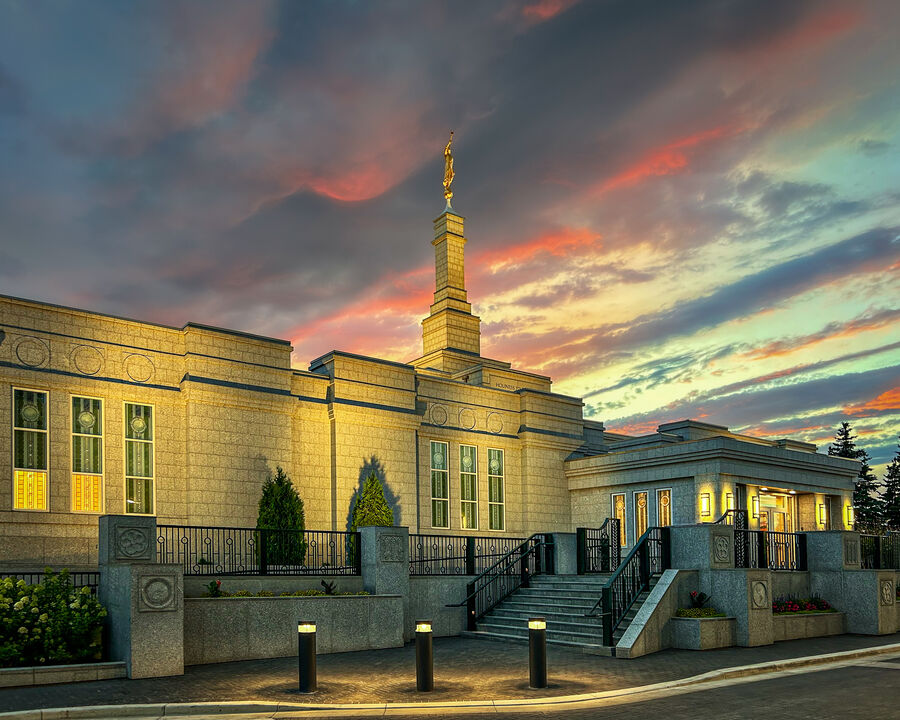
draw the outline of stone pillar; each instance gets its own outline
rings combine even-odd
[[[808,570],[813,571],[830,571],[857,570],[861,569],[860,558],[860,546],[859,533],[850,531],[820,531],[807,533],[807,548]]]
[[[672,567],[676,569],[718,569],[731,569],[735,568],[734,553],[734,529],[731,525],[700,524],[685,526],[674,526],[670,528],[671,540]]]
[[[403,615],[396,621],[402,623],[404,640],[411,640],[414,634],[412,623],[415,619],[409,617],[409,529],[405,527],[361,527],[361,568],[364,590],[371,594],[386,595],[398,595],[402,597]]]
[[[555,564],[555,573],[559,575],[573,575],[577,573],[577,545],[575,533],[553,533],[554,542]]]
[[[110,659],[125,661],[129,678],[157,677],[183,674],[183,573],[180,564],[156,564],[156,521],[154,517],[115,515],[100,516],[99,549],[100,583],[99,599],[107,610],[107,634]]]

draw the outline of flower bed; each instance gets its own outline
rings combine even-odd
[[[350,596],[369,595],[367,591],[349,592],[336,592],[334,581],[330,583],[322,581],[323,590],[313,589],[303,589],[292,591],[286,591],[276,592],[264,589],[254,592],[244,589],[233,591],[222,590],[222,581],[214,580],[209,583],[203,597],[210,598],[237,598],[260,597],[313,597],[336,596]]]
[[[834,613],[836,610],[830,606],[828,602],[819,597],[803,598],[804,599],[787,597],[775,599],[772,604],[773,615]]]
[[[719,611],[714,608],[708,607],[703,607],[701,608],[679,608],[676,612],[676,617],[683,618],[705,618],[726,617],[725,613]]]
[[[667,630],[671,633],[671,646],[679,649],[704,650],[733,646],[735,642],[736,623],[735,618],[723,616],[698,617],[674,617],[670,619]]]
[[[47,568],[42,584],[32,585],[6,577],[0,580],[0,667],[13,667],[64,664],[101,659],[102,645],[102,624],[107,612],[86,586],[78,590],[72,586],[66,569],[57,574]]]

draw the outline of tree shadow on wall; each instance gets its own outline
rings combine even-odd
[[[396,523],[399,517],[399,499],[390,487],[386,479],[386,472],[383,465],[379,459],[373,454],[369,459],[364,459],[359,472],[358,485],[351,496],[349,501],[346,521],[346,527],[348,532],[352,524],[353,505],[354,499],[361,491],[365,480],[370,474],[374,473],[381,482],[384,489],[384,496],[389,508],[392,512]]]

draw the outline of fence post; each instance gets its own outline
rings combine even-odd
[[[467,628],[470,631],[476,631],[476,610],[475,585],[474,581],[466,584],[466,590],[467,598],[466,602]]]
[[[528,558],[529,551],[526,550],[520,557],[519,561],[520,565],[520,587],[529,587],[529,578],[527,558]],[[536,558],[536,563],[539,562]]]
[[[356,575],[362,575],[362,563],[361,540],[361,533],[357,530],[353,535],[352,539],[353,547],[355,548],[354,557],[354,569]]]
[[[610,646],[613,644],[612,619],[612,588],[608,587],[604,587],[601,594],[602,602],[602,616],[601,614],[602,625],[603,645]]]
[[[621,562],[621,524],[619,518],[614,518],[610,528],[610,571],[614,572],[619,566]]]
[[[641,585],[646,587],[649,583],[650,575],[649,548],[649,544],[646,538],[639,546],[638,552],[639,560],[639,574]]]
[[[475,537],[466,537],[465,560],[465,574],[470,575],[476,575]]]
[[[800,571],[806,571],[808,568],[807,533],[802,533],[798,535],[798,548],[797,569]]]
[[[664,570],[671,569],[671,533],[669,527],[661,527],[661,565],[660,570]]]
[[[766,569],[769,567],[768,558],[768,533],[763,531],[757,532],[757,539],[758,561],[759,569]]]
[[[544,540],[543,551],[544,555],[543,572],[550,575],[555,575],[556,571],[554,559],[555,539],[553,534],[544,534]]]
[[[586,573],[587,557],[586,538],[587,528],[576,528],[576,571],[578,575],[582,575]]]
[[[874,544],[875,548],[874,557],[874,569],[882,569],[882,535],[874,535]]]
[[[259,560],[259,571],[260,575],[268,575],[267,542],[267,530],[261,527],[260,532],[260,542],[259,551],[260,555]]]

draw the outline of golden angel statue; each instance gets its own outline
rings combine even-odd
[[[444,191],[444,195],[447,202],[447,206],[450,207],[450,203],[453,193],[451,189],[451,185],[455,176],[453,158],[451,152],[451,146],[453,138],[453,132],[451,129],[450,134],[450,138],[444,150],[445,166],[443,183]]]

